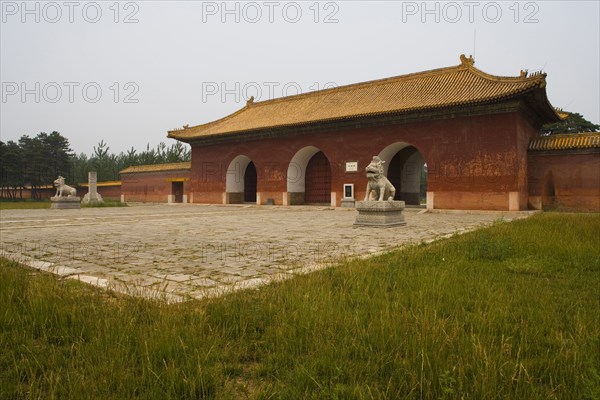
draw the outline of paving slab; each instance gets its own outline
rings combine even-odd
[[[73,279],[131,295],[165,299],[172,301],[216,296],[240,289],[254,288],[285,277],[308,273],[333,265],[339,260],[376,254],[411,243],[427,242],[473,230],[500,220],[508,221],[529,216],[534,212],[500,212],[478,211],[427,212],[418,208],[407,208],[404,212],[407,225],[383,229],[353,226],[357,213],[355,209],[301,206],[176,205],[158,204],[117,208],[85,208],[77,210],[0,210],[0,255],[20,262],[36,269],[57,274],[62,279]]]

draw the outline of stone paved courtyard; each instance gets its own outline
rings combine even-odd
[[[171,301],[219,295],[233,290],[260,286],[275,280],[309,272],[329,265],[339,259],[374,254],[409,243],[417,243],[472,230],[500,219],[509,220],[530,216],[529,212],[431,212],[416,208],[405,210],[407,225],[393,228],[353,228],[356,210],[305,206],[297,207],[241,205],[237,206],[163,204],[159,205],[141,205],[119,208],[86,208],[79,210],[4,210],[0,212],[0,254],[39,270],[51,272],[65,279],[76,279],[119,292],[148,297],[164,297]]]

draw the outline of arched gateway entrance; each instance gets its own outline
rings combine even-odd
[[[426,202],[427,184],[427,169],[425,159],[421,152],[413,146],[404,142],[397,142],[385,148],[379,155],[381,159],[385,161],[384,168],[391,183],[395,186],[396,190],[395,200],[403,200],[408,205],[419,205]]]
[[[239,155],[232,160],[228,168],[226,178],[226,191],[224,201],[227,204],[236,204],[246,202],[256,203],[257,199],[257,170],[255,165],[250,158],[244,155]]]
[[[287,178],[287,200],[285,203],[289,205],[310,204],[331,204],[331,169],[329,160],[321,150],[313,146],[306,146],[297,152],[292,159],[288,167]]]
[[[322,151],[318,151],[310,160],[306,168],[305,189],[305,203],[310,204],[327,203],[328,205],[331,201],[331,170],[329,161]]]
[[[251,203],[256,203],[257,199],[257,173],[256,169],[255,164],[251,161],[246,168],[244,176],[244,202]]]

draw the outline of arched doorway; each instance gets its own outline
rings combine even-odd
[[[244,202],[251,203],[256,203],[257,199],[257,173],[255,165],[251,160],[246,169],[244,175]]]
[[[224,202],[227,204],[239,204],[245,202],[251,202],[256,203],[257,199],[257,170],[255,165],[248,156],[243,155],[239,155],[232,160],[228,167],[226,178],[226,190]]]
[[[297,151],[290,162],[287,173],[287,191],[285,204],[290,205],[294,205],[310,203],[331,203],[331,169],[329,161],[325,154],[319,149],[313,146],[307,146]]]
[[[408,205],[419,205],[426,202],[427,194],[427,168],[424,156],[416,147],[404,142],[397,142],[385,148],[380,154],[380,158],[385,161],[384,169],[387,169],[387,176],[391,183],[395,186],[396,190],[395,200],[403,200]]]
[[[323,152],[321,151],[312,156],[306,168],[305,189],[305,202],[311,204],[324,203],[331,204],[331,169],[329,161]]]

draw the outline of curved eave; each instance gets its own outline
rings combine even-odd
[[[544,87],[539,89],[534,92],[534,95],[537,96],[536,103],[538,105],[537,109],[540,114],[547,119],[543,123],[548,123],[559,122],[567,118],[568,114],[561,115],[557,110],[550,102],[547,96],[547,93]]]
[[[181,136],[176,133],[181,133],[187,130],[195,130],[206,129],[213,126],[226,121],[234,117],[248,109],[250,105],[247,105],[242,108],[229,115],[208,123],[202,124],[187,128],[172,130],[168,131],[167,138],[173,138],[177,140],[185,141],[182,139],[188,136]]]

